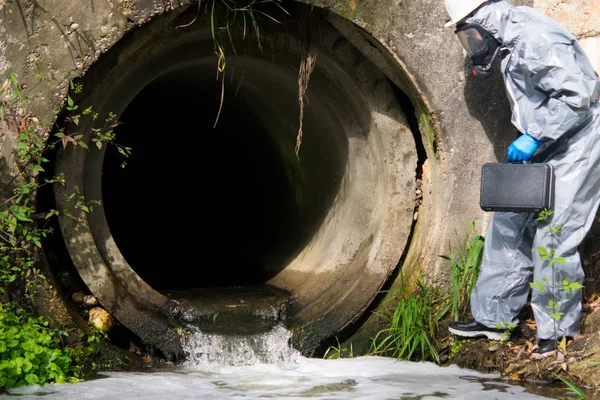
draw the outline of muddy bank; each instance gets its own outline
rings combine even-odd
[[[559,351],[541,357],[535,352],[536,346],[535,332],[536,328],[530,309],[525,309],[521,316],[519,326],[513,332],[509,341],[500,342],[483,339],[466,339],[455,336],[449,336],[443,339],[442,365],[455,365],[485,373],[494,373],[513,380],[529,382],[560,382],[560,377],[592,392],[594,396],[600,395],[600,324],[600,301],[597,299],[584,304],[582,320],[582,334],[567,342],[564,350],[559,343]],[[441,333],[447,332],[447,324],[441,327]]]

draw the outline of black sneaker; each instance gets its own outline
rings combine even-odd
[[[543,354],[555,351],[556,349],[556,340],[552,339],[542,339],[538,341],[538,346],[536,350],[534,350],[536,353]]]
[[[507,330],[495,328],[490,328],[474,320],[466,322],[451,322],[449,326],[449,331],[453,334],[465,337],[487,337],[488,339],[500,341],[505,341],[510,338],[510,334]]]
[[[557,340],[553,339],[542,339],[538,340],[538,347],[533,351],[540,354],[543,354],[555,351],[557,348],[557,343],[561,342],[562,339]],[[573,340],[573,337],[569,336],[568,335],[565,339],[567,343],[572,340]]]

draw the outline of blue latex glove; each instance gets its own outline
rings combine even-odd
[[[507,161],[508,163],[524,161],[528,161],[533,155],[541,143],[542,142],[534,138],[527,133],[525,133],[519,137],[508,147],[507,154]]]

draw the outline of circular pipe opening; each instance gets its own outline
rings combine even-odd
[[[239,286],[266,285],[291,295],[286,322],[302,333],[304,350],[309,350],[356,319],[364,311],[400,260],[412,227],[417,159],[413,136],[389,80],[316,10],[312,14],[307,6],[295,4],[290,19],[281,26],[261,25],[262,52],[249,40],[236,43],[236,54],[229,55],[223,81],[215,80],[216,61],[213,55],[209,22],[199,20],[185,29],[176,28],[195,16],[195,9],[159,16],[120,41],[86,73],[81,108],[93,105],[100,118],[81,121],[91,151],[84,154],[71,148],[58,152],[56,167],[66,175],[67,187],[55,187],[57,205],[70,209],[77,219],[61,218],[59,222],[72,261],[89,289],[116,318],[140,337],[168,353],[177,350],[179,324],[213,316],[224,309],[207,309],[204,295],[189,303],[166,295],[174,291]],[[125,169],[119,167],[122,156],[113,148],[94,149],[92,142],[94,132],[111,112],[118,116],[117,141],[134,149]],[[294,151],[299,126],[298,71],[305,54],[315,54],[317,62],[306,90],[302,142],[298,160]],[[103,207],[88,215],[64,200],[77,186],[88,199],[102,199]],[[305,32],[297,31],[308,25],[313,40],[301,40]],[[219,297],[218,291],[210,290],[212,298]]]
[[[318,180],[321,187],[305,188],[296,176],[301,171],[297,161],[285,159],[288,155],[282,154],[276,137],[284,132],[289,136],[296,121],[297,106],[279,111],[279,118],[270,118],[270,114],[277,111],[268,103],[281,96],[290,97],[289,88],[274,85],[262,78],[262,64],[255,61],[245,64],[244,82],[233,74],[225,87],[223,104],[219,114],[220,85],[214,79],[214,65],[186,67],[160,76],[143,89],[127,107],[120,117],[121,125],[116,131],[119,142],[134,149],[125,169],[121,167],[122,157],[115,147],[108,148],[103,162],[102,197],[109,229],[123,257],[139,276],[156,290],[264,284],[282,270],[307,244],[311,233],[317,230],[340,183],[328,171],[339,170],[344,162],[342,149],[332,148],[331,142],[320,143],[321,152],[329,151],[331,157],[320,159],[314,169],[324,172]],[[309,126],[332,119],[312,107],[304,119]],[[263,110],[254,109],[257,102],[262,103]],[[312,202],[302,202],[309,196]]]

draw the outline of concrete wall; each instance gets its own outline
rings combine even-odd
[[[589,56],[597,70],[600,71],[600,2],[593,0],[534,0],[534,7],[560,22],[562,24],[577,37]]]

